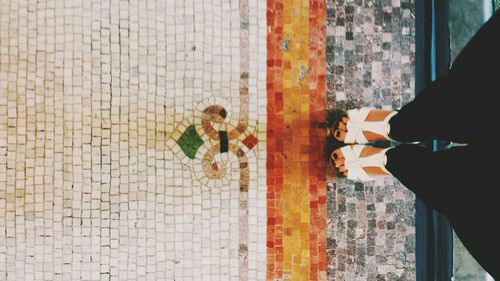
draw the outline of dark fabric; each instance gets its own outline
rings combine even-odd
[[[459,238],[472,255],[496,280],[500,280],[500,260],[497,255],[500,251],[500,222],[499,185],[498,176],[500,172],[500,148],[496,146],[482,145],[470,145],[462,147],[455,147],[446,151],[434,152],[426,147],[408,144],[403,144],[387,151],[387,169],[406,187],[411,190],[424,202],[447,217]]]
[[[499,143],[500,137],[500,112],[499,108],[500,104],[500,55],[500,12],[496,12],[490,19],[477,33],[465,47],[454,62],[448,74],[425,87],[416,97],[413,101],[402,107],[397,115],[390,120],[390,137],[398,141],[405,142],[412,141],[447,140],[464,143]]]
[[[470,144],[464,147],[457,147],[446,151],[436,152],[421,146],[406,144],[395,147],[387,152],[387,169],[408,188],[414,192],[424,202],[447,217],[458,236],[472,255],[496,280],[500,280],[500,260],[497,255],[500,251],[500,191],[500,182],[497,178],[500,172],[500,12],[496,12],[490,20],[482,27],[461,52],[446,75],[425,87],[413,101],[404,106],[390,121],[390,137],[397,141],[403,142],[445,140]]]

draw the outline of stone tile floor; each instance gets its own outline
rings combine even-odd
[[[0,0],[0,279],[7,280],[316,280],[414,279],[414,237],[413,196],[392,180],[365,186],[340,180],[327,191],[322,162],[318,162],[325,131],[319,128],[327,107],[354,107],[364,105],[398,108],[413,97],[413,2],[406,0],[379,1],[185,0],[127,0],[72,0],[66,1]],[[279,159],[277,167],[269,167],[269,155]],[[275,10],[278,21],[271,21],[270,3]],[[276,108],[270,116],[269,99]],[[267,126],[271,127],[282,133],[275,136]],[[273,185],[269,181],[271,171],[275,177]],[[271,71],[277,80],[269,81]],[[269,44],[275,33],[277,42]],[[271,198],[268,187],[275,188]]]
[[[3,0],[0,4],[0,275],[2,280],[199,280],[264,280],[266,272],[266,90],[266,4],[260,1],[224,1],[220,0],[154,1],[85,0],[55,1]]]
[[[414,0],[373,1],[327,0],[327,105],[329,109],[339,108],[344,110],[368,106],[392,110],[400,108],[414,98],[415,21]],[[415,196],[395,179],[387,179],[365,184],[335,178],[330,172],[328,190],[327,236],[328,274],[329,280],[415,280]]]

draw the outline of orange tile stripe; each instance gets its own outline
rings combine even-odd
[[[281,45],[283,33],[283,0],[268,0],[267,5],[267,21],[268,25],[267,48],[267,114],[268,118],[267,123],[267,211],[268,218],[267,237],[267,247],[268,251],[267,264],[267,280],[271,280],[275,278],[282,278],[283,274],[283,161],[283,119],[282,56]]]
[[[310,234],[311,264],[309,280],[327,280],[326,269],[327,265],[326,248],[326,164],[322,157],[326,135],[325,129],[321,129],[319,125],[326,119],[326,0],[310,0],[310,6],[309,23],[310,27],[309,46],[309,100],[310,122],[309,134],[310,146],[309,156],[310,166],[310,183],[309,187],[311,215]]]
[[[326,134],[319,126],[325,119],[326,112],[325,85],[326,7],[324,0],[268,0],[268,74],[267,78],[268,96],[267,171],[268,177],[268,227],[267,240],[268,252],[267,280],[281,279],[286,280],[326,280],[326,197],[325,164],[322,158],[323,146]]]
[[[303,74],[299,78],[300,72],[304,73],[308,67],[309,26],[308,22],[309,8],[308,1],[294,0],[284,0],[283,39],[288,41],[288,51],[283,51],[283,108],[284,112],[283,153],[285,158],[283,170],[283,187],[284,221],[283,226],[284,230],[283,243],[283,280],[307,280],[309,276],[310,259],[309,244],[309,224],[310,220],[309,197],[309,191],[307,187],[307,180],[309,176],[308,149],[309,140],[308,133],[309,114],[308,85],[308,76]]]

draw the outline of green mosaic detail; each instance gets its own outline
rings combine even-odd
[[[182,150],[190,159],[194,159],[197,151],[198,151],[199,147],[204,143],[203,141],[198,134],[196,130],[194,125],[192,125],[187,128],[186,129],[179,139],[176,141]]]
[[[493,2],[494,6],[494,10],[497,11],[499,10],[500,6],[500,0],[494,0]]]

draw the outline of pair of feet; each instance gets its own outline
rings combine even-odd
[[[344,117],[337,121],[330,130],[330,134],[336,139],[341,142],[345,142],[348,131],[349,117]],[[347,177],[349,176],[349,172],[346,166],[346,157],[340,148],[332,152],[330,161],[332,166],[333,166],[342,174]],[[393,112],[379,109],[371,109],[363,120],[366,122],[374,122],[383,121]],[[383,177],[389,175],[385,169],[379,166],[364,166],[362,168],[367,175],[373,178],[378,177]],[[382,134],[378,134],[374,132],[363,129],[362,133],[368,142],[383,141],[388,139]],[[381,152],[384,148],[380,148],[368,146],[363,146],[363,147],[359,156],[360,159],[374,155]],[[350,146],[353,148],[354,144]]]

